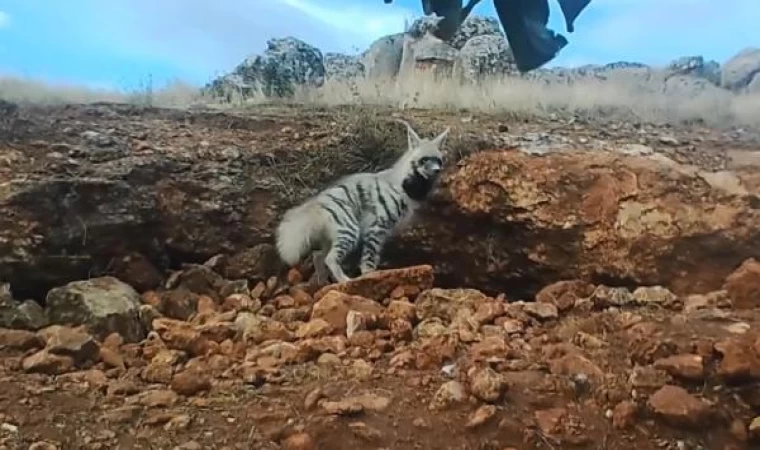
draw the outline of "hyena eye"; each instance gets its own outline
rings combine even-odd
[[[428,156],[420,158],[419,163],[420,165],[424,165],[429,162],[437,163],[438,165],[442,165],[442,159],[438,157]]]

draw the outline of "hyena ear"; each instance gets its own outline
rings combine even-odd
[[[450,131],[450,127],[447,127],[444,131],[433,139],[433,141],[439,149],[440,148],[441,148],[445,142]]]
[[[407,129],[408,141],[408,149],[412,149],[417,147],[421,144],[421,139],[409,123],[405,121],[400,119],[395,119],[400,123],[404,125]]]

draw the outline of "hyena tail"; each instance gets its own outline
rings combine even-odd
[[[324,233],[325,225],[325,218],[316,204],[308,203],[292,208],[285,213],[276,231],[276,246],[281,259],[290,266],[296,265],[312,247],[316,240]]]

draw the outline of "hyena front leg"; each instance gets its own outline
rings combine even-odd
[[[363,245],[361,254],[360,271],[362,275],[372,271],[376,270],[380,260],[382,250],[390,235],[390,229],[379,225],[375,225],[368,228],[363,237]]]

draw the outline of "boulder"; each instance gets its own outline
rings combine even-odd
[[[215,80],[205,88],[215,94],[224,96],[230,88],[240,92],[244,97],[255,95],[259,92],[268,97],[287,97],[292,95],[298,86],[309,86],[320,87],[325,81],[325,68],[322,54],[320,50],[298,39],[291,37],[269,39],[264,55],[257,55],[247,58],[234,69],[232,73]]]
[[[365,72],[364,64],[358,56],[348,55],[340,53],[328,53],[324,54],[324,62],[326,77],[327,79],[344,80],[349,80],[359,78],[364,76]]]
[[[450,75],[458,54],[457,50],[431,34],[426,34],[420,37],[413,37],[411,34],[406,36],[403,42],[403,51],[399,74],[401,78],[412,76],[419,71],[431,71],[435,74],[445,76]]]
[[[503,40],[508,48],[505,36],[501,29],[499,21],[493,17],[489,17],[473,15],[469,15],[462,23],[454,36],[447,42],[453,47],[461,50],[472,39],[476,37],[487,36],[497,37]]]
[[[672,61],[666,68],[666,73],[671,76],[678,75],[684,75],[705,80],[711,84],[717,86],[721,84],[721,68],[719,63],[715,61],[705,61],[702,56],[685,56]]]
[[[721,85],[727,89],[738,91],[748,86],[756,75],[760,72],[760,48],[753,47],[744,49],[724,63],[721,75]]]
[[[139,318],[140,296],[133,288],[113,277],[101,277],[87,280],[70,282],[64,286],[52,289],[46,296],[47,314],[52,323],[64,325],[85,325],[89,331],[102,340],[111,333],[119,333],[128,342],[137,342],[145,337],[145,331]]]
[[[48,321],[43,309],[39,304],[32,300],[27,300],[23,302],[19,302],[13,299],[9,283],[0,284],[0,327],[5,328],[28,330],[38,330],[48,325]]]
[[[426,15],[415,19],[406,31],[406,35],[416,39],[422,38],[426,35],[435,35],[439,25],[443,18],[435,15]]]
[[[382,37],[372,43],[368,49],[361,55],[360,60],[365,69],[365,77],[369,79],[390,79],[397,76],[400,69],[403,52],[403,45],[405,33],[398,33]]]
[[[754,75],[752,79],[749,83],[746,88],[746,92],[751,95],[753,95],[760,94],[760,71],[758,74]]]
[[[507,42],[503,36],[491,34],[474,36],[464,44],[457,56],[454,70],[457,75],[469,82],[474,83],[490,76],[501,76],[517,72],[513,56]]]

